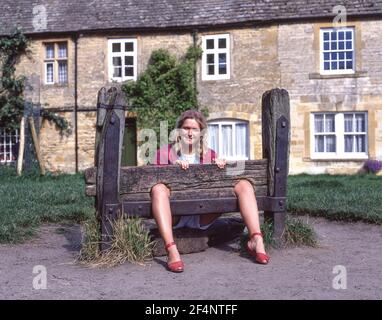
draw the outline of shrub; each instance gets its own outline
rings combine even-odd
[[[166,50],[162,49],[153,51],[147,68],[139,77],[136,82],[130,81],[126,82],[122,87],[131,110],[137,113],[137,124],[140,129],[144,129],[149,128],[155,131],[157,138],[157,143],[160,143],[160,121],[167,121],[168,125],[168,130],[172,130],[175,126],[177,119],[181,113],[188,109],[194,108],[198,108],[197,91],[195,83],[196,62],[201,56],[202,52],[200,48],[191,46],[184,57],[179,61]],[[206,116],[209,111],[205,108],[201,110]]]

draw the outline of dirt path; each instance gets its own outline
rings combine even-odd
[[[173,274],[165,270],[164,265],[165,257],[157,258],[144,267],[127,263],[111,269],[89,269],[73,264],[74,258],[78,252],[80,243],[80,226],[63,227],[56,225],[47,225],[41,228],[39,237],[27,244],[19,245],[0,245],[0,299],[197,299],[382,299],[382,279],[381,275],[382,257],[382,226],[378,226],[361,223],[348,223],[330,222],[324,219],[310,218],[309,221],[319,235],[320,247],[316,249],[303,247],[271,251],[271,264],[266,266],[256,264],[236,252],[236,243],[215,248],[211,248],[204,252],[183,256],[187,270],[182,274]],[[41,264],[47,268],[47,289],[33,290],[33,267]],[[334,289],[332,285],[335,275],[332,269],[337,265],[345,266],[347,274],[347,289]]]

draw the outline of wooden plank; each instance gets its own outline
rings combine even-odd
[[[268,196],[275,197],[284,197],[286,194],[286,188],[289,165],[289,155],[290,133],[289,127],[290,121],[290,110],[289,95],[287,91],[282,89],[273,89],[264,93],[262,100],[262,132],[263,156],[269,160],[267,169],[268,181]],[[281,242],[283,232],[285,228],[286,210],[285,200],[277,211],[267,210],[264,211],[265,219],[273,222],[274,230],[273,236],[277,242]]]
[[[174,175],[180,175],[182,181],[187,179],[192,185],[192,181],[198,180],[206,182],[225,180],[231,180],[233,181],[245,177],[262,178],[266,177],[267,159],[262,159],[258,160],[249,160],[245,161],[245,171],[239,175],[240,171],[234,169],[234,163],[228,163],[227,166],[230,174],[228,176],[226,169],[218,169],[215,164],[191,165],[187,171],[182,170],[176,165],[155,166],[123,167],[121,169],[121,193],[132,192],[142,192],[142,184],[137,182],[149,180],[149,185],[154,185],[157,181],[174,180]],[[86,184],[95,184],[96,180],[96,168],[92,167],[85,170],[85,178]],[[253,179],[253,184],[257,185],[260,183]],[[123,184],[129,185],[128,187]]]
[[[233,188],[223,188],[219,189],[193,189],[178,191],[172,191],[170,197],[171,200],[198,199],[205,198],[217,198],[234,197],[235,195]],[[151,197],[149,192],[140,193],[122,194],[122,201],[150,201]],[[257,196],[266,196],[267,186],[265,185],[257,187],[255,194]]]
[[[95,185],[96,181],[97,171],[97,167],[91,167],[93,168],[88,168],[84,170],[84,173],[85,183],[89,185]]]
[[[97,127],[95,146],[95,165],[98,169],[96,171],[94,176],[96,180],[96,198],[95,205],[98,217],[101,218],[102,212],[104,210],[103,195],[104,164],[105,160],[104,158],[105,152],[104,153],[105,146],[106,132],[108,128],[111,116],[111,111],[107,114],[99,113],[97,110],[97,117],[101,117],[103,121],[97,120],[98,124],[102,122],[102,127]],[[113,105],[115,101],[117,92],[115,88],[111,88],[107,91],[103,87],[98,94],[97,109],[103,109],[101,105]]]
[[[85,195],[91,197],[95,197],[96,195],[96,185],[86,185],[85,188]]]
[[[284,116],[286,120],[290,123],[290,112],[289,95],[287,91],[283,89],[273,89],[264,93],[262,99],[262,140],[263,158],[268,159],[268,166],[267,170],[268,174],[268,179],[269,195],[274,195],[274,178],[276,155],[276,138],[277,122],[280,117]],[[290,141],[290,132],[288,132],[288,141]],[[288,147],[288,153],[289,151],[289,145]],[[288,164],[287,169],[288,171]]]
[[[240,211],[237,198],[235,197],[229,197],[225,198],[207,198],[199,199],[177,200],[171,200],[170,202],[171,212],[173,216],[182,215],[194,215],[198,214],[221,213],[238,212]],[[123,213],[130,216],[137,216],[149,218],[152,217],[152,212],[151,201],[123,201]],[[265,196],[256,197],[259,210],[265,210],[274,211],[279,210],[279,202],[285,200],[284,198],[273,198]]]
[[[195,165],[190,165],[189,170],[182,170],[179,166],[173,165],[160,166],[153,166],[131,167],[128,169],[122,169],[121,174],[121,185],[120,190],[121,194],[140,192],[149,192],[154,185],[160,182],[165,183],[173,191],[191,189],[207,189],[231,187],[241,179],[246,179],[251,182],[254,186],[261,185],[266,183],[266,160],[255,160],[251,161],[246,161],[244,170],[236,175],[228,175],[226,169],[219,169],[215,164]],[[228,170],[232,169],[232,164],[227,164]],[[235,172],[233,169],[230,173]]]
[[[171,191],[171,199],[195,199],[199,198],[203,195],[208,194],[209,197],[228,197],[234,195],[233,188],[219,188],[215,189],[193,189],[178,191]],[[122,195],[123,200],[138,201],[151,200],[150,192],[141,192],[139,193],[130,193]],[[256,188],[255,192],[256,196],[267,195],[267,186],[265,182],[263,185],[256,185],[255,189]],[[86,185],[85,190],[86,195],[92,197],[96,196],[96,185]]]
[[[102,237],[101,246],[101,251],[110,248],[110,242],[112,238],[112,222],[116,220],[118,216],[120,208],[119,197],[119,184],[122,143],[123,134],[125,125],[124,110],[112,108],[112,110],[108,110],[105,119],[105,134],[101,137],[105,138],[102,141],[104,145],[103,164],[102,210],[102,216],[101,233]],[[114,104],[121,106],[123,93],[118,89]]]

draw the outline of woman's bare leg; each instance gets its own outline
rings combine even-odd
[[[170,197],[170,190],[163,184],[157,184],[151,189],[152,210],[154,218],[158,226],[160,234],[165,244],[169,243],[174,242],[173,234],[172,229],[172,218],[169,199]],[[168,262],[171,263],[180,260],[180,256],[176,246],[171,246],[168,250]]]
[[[245,180],[240,180],[235,186],[234,190],[239,202],[240,211],[244,221],[248,229],[249,235],[251,235],[256,232],[261,232],[260,226],[259,213],[256,199],[253,186],[249,181]],[[256,236],[249,240],[248,244],[250,248],[255,250],[260,253],[265,253],[265,250],[263,240],[261,236]]]

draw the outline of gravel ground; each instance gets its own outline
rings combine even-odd
[[[280,299],[382,299],[382,281],[381,277],[382,255],[382,226],[358,223],[331,222],[321,218],[303,218],[312,224],[318,236],[320,244],[319,248],[301,247],[270,251],[271,259],[269,266],[256,264],[248,258],[239,255],[236,242],[212,248],[202,252],[183,256],[186,268],[183,274],[173,274],[165,270],[165,257],[156,258],[145,266],[126,263],[117,267],[106,269],[91,269],[76,265],[74,261],[80,246],[80,226],[45,225],[40,229],[38,237],[23,245],[0,245],[0,299],[181,299],[203,300],[208,299],[237,299],[241,300]],[[33,289],[33,278],[39,275],[33,273],[33,268],[38,265],[45,266],[47,273],[46,289]],[[336,266],[346,267],[346,281],[341,284],[346,285],[347,289],[334,289],[332,280],[338,275],[332,272]]]

